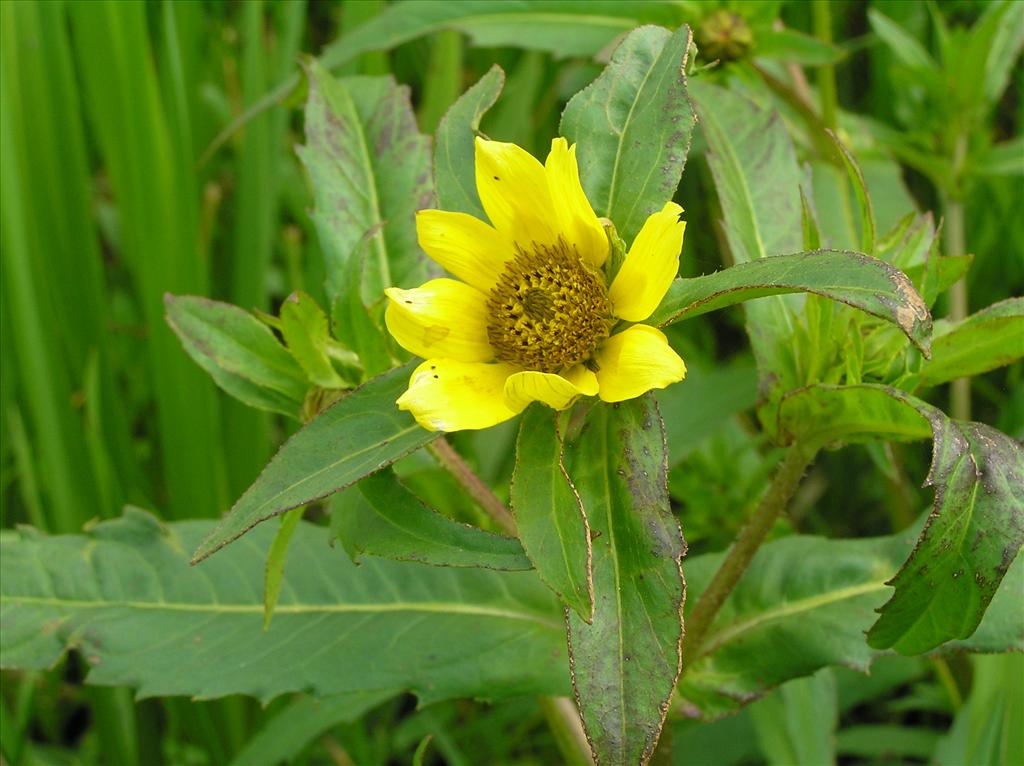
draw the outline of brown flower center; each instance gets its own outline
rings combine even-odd
[[[589,358],[599,343],[609,335],[612,317],[603,274],[585,264],[574,248],[561,240],[553,247],[537,246],[530,252],[520,250],[516,258],[509,262],[490,294],[488,305],[490,317],[488,336],[499,360],[530,370],[557,372]]]

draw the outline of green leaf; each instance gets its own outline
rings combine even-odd
[[[480,80],[466,91],[451,107],[442,119],[437,130],[434,157],[436,191],[439,209],[466,213],[487,221],[476,190],[474,137],[478,134],[481,117],[496,103],[504,85],[505,73],[496,63]]]
[[[900,390],[878,385],[836,386],[815,385],[786,395],[779,408],[779,432],[808,446],[841,442],[903,441],[933,436],[933,458],[927,484],[936,487],[934,508],[912,555],[892,582],[897,590],[868,636],[871,646],[882,649],[893,648],[903,654],[920,654],[946,642],[970,637],[977,628],[997,588],[1024,541],[1024,450],[1015,440],[983,424],[953,421],[936,408]]]
[[[338,39],[325,49],[322,60],[325,67],[332,68],[365,51],[387,49],[440,29],[456,29],[468,35],[474,44],[487,47],[511,46],[550,52],[561,57],[594,55],[603,49],[618,36],[643,23],[678,24],[680,12],[670,4],[642,0],[623,4],[582,5],[573,1],[470,0],[454,3],[443,0],[415,0],[395,3],[371,20]]]
[[[303,516],[304,508],[300,507],[284,513],[281,517],[281,523],[275,535],[267,556],[264,579],[264,615],[263,626],[265,631],[269,626],[280,594],[289,545],[299,522]]]
[[[725,218],[724,227],[732,256],[737,264],[763,257],[799,252],[802,241],[800,187],[801,175],[792,143],[777,112],[763,109],[745,97],[695,78],[689,87],[708,146],[707,157]]]
[[[576,145],[580,174],[584,190],[597,215],[611,218],[624,240],[631,243],[647,217],[671,200],[679,183],[688,151],[695,117],[687,95],[685,67],[692,34],[686,25],[671,33],[660,27],[646,26],[631,32],[616,49],[606,69],[592,84],[571,99],[562,116],[560,132]]]
[[[1019,654],[1006,654],[999,656],[975,657],[971,692],[964,705],[957,714],[948,733],[938,744],[928,761],[939,766],[956,766],[960,764],[1010,764],[1019,761],[1024,748],[1024,727],[1019,726],[1024,714],[1024,658]]]
[[[872,29],[893,54],[897,60],[906,66],[920,73],[932,72],[937,73],[938,69],[937,64],[920,42],[894,21],[874,8],[869,8],[868,13],[868,20]]]
[[[309,385],[305,375],[292,357],[266,326],[250,313],[232,305],[192,296],[173,296],[165,295],[166,318],[188,354],[213,377],[216,383],[228,393],[251,406],[296,418]]]
[[[684,584],[680,563],[685,548],[679,526],[670,511],[667,487],[667,464],[663,425],[652,396],[648,395],[613,406],[599,404],[591,410],[581,432],[565,445],[570,475],[589,520],[593,547],[594,617],[590,625],[572,611],[567,611],[574,684],[584,724],[597,761],[602,764],[645,764],[655,748],[679,672]]]
[[[406,387],[411,368],[408,364],[377,377],[342,398],[324,411],[286,442],[257,479],[242,496],[195,552],[194,562],[200,561],[242,535],[258,523],[291,509],[331,494],[382,468],[436,438],[437,434],[421,428],[408,413],[399,410],[395,403]]]
[[[384,470],[366,478],[345,492],[345,501],[332,509],[332,527],[349,556],[356,562],[365,554],[404,561],[412,561],[441,566],[466,567],[481,567],[500,570],[528,570],[532,567],[518,540],[454,521],[429,508],[404,486],[390,470]]]
[[[397,86],[390,77],[334,79],[322,65],[313,60],[306,65],[309,88],[305,119],[306,145],[297,149],[311,180],[315,202],[314,217],[327,265],[327,292],[332,303],[342,291],[343,280],[350,274],[346,266],[363,239],[367,238],[369,251],[366,259],[361,294],[364,304],[370,306],[382,300],[384,287],[417,285],[424,275],[424,258],[416,243],[414,211],[432,206],[433,190],[430,168],[429,138],[418,133],[406,86]]]
[[[840,386],[817,384],[789,392],[783,396],[778,410],[777,433],[785,443],[797,442],[808,445],[829,445],[839,443],[878,442],[882,441],[897,442],[927,439],[932,433],[929,421],[916,406],[924,403],[895,388],[871,384]]]
[[[674,467],[708,438],[725,427],[733,416],[755,405],[757,397],[757,371],[750,354],[741,354],[724,364],[717,363],[713,366],[703,367],[688,361],[688,377],[685,385],[673,386],[656,392],[656,398],[664,418],[669,455],[669,466]]]
[[[307,696],[300,697],[276,715],[253,736],[228,766],[277,766],[283,763],[294,763],[312,741],[340,724],[353,722],[368,711],[397,694],[395,690],[377,690],[336,695],[320,700]]]
[[[1024,357],[1024,298],[1010,298],[983,309],[958,323],[940,323],[933,338],[932,359],[923,366],[920,373],[919,385],[924,387],[937,385],[957,378],[974,376],[1009,364]]]
[[[591,547],[590,528],[579,497],[570,484],[563,461],[562,442],[557,423],[557,414],[539,403],[528,408],[521,421],[516,446],[516,460],[510,490],[510,501],[520,541],[541,578],[563,602],[574,610],[585,621],[591,621],[594,610],[594,597],[591,566]]]
[[[358,568],[327,544],[326,529],[301,522],[291,543],[292,558],[303,565],[288,568],[270,630],[261,630],[263,560],[274,530],[262,527],[240,544],[196,567],[189,567],[188,552],[211,532],[212,522],[190,521],[164,526],[148,514],[130,509],[123,518],[95,526],[89,534],[48,537],[32,530],[4,534],[0,544],[0,589],[4,630],[0,636],[0,667],[26,669],[51,668],[69,648],[78,650],[89,667],[89,684],[134,686],[140,697],[187,695],[203,700],[236,693],[256,696],[265,702],[281,694],[307,690],[314,695],[409,690],[419,695],[423,704],[452,697],[476,696],[494,699],[523,694],[566,694],[568,687],[563,631],[555,601],[532,573],[500,573],[484,570],[459,570],[369,559]]]
[[[892,648],[903,654],[919,654],[950,640],[968,638],[976,631],[994,594],[1024,542],[1024,448],[1009,437],[983,424],[951,421],[935,409],[928,414],[935,434],[932,466],[927,483],[936,487],[935,507],[910,558],[891,582],[896,590],[868,634],[869,645],[882,649]]]
[[[1009,140],[993,145],[971,170],[979,174],[993,176],[1017,176],[1024,175],[1024,134]]]
[[[322,388],[343,388],[345,383],[335,370],[328,355],[328,345],[331,339],[329,334],[327,317],[311,296],[301,292],[293,292],[283,303],[280,310],[281,331],[289,350],[306,373],[311,382]]]
[[[777,30],[766,28],[757,31],[753,55],[759,58],[767,58],[807,66],[821,66],[839,63],[846,57],[846,51],[839,47],[793,29],[781,29]]]
[[[368,378],[385,372],[396,363],[389,352],[389,337],[363,303],[360,286],[364,283],[365,263],[371,248],[369,237],[364,237],[356,247],[345,267],[347,274],[332,305],[332,319],[335,336],[346,346],[354,351],[363,369],[364,376]]]
[[[836,729],[839,718],[835,677],[830,669],[823,669],[811,676],[790,681],[752,706],[750,712],[761,750],[770,766],[821,766],[836,763],[835,743]]]
[[[864,175],[859,164],[853,154],[832,130],[826,129],[826,133],[829,137],[845,168],[850,182],[853,187],[859,210],[861,225],[861,233],[860,248],[866,255],[873,256],[875,252],[876,227],[874,214]]]
[[[800,292],[814,293],[846,304],[896,324],[918,348],[926,352],[931,332],[931,317],[924,303],[906,275],[883,261],[854,252],[821,250],[791,255],[782,255],[739,264],[716,273],[694,278],[675,280],[649,322],[662,326],[756,298]]]
[[[867,645],[863,637],[890,590],[886,583],[910,551],[917,527],[891,537],[857,540],[833,540],[809,536],[792,536],[763,545],[715,620],[703,646],[680,680],[681,709],[688,715],[713,718],[736,712],[740,707],[790,679],[809,675],[826,666],[843,665],[866,673],[873,659],[884,653]],[[966,641],[951,643],[942,650],[991,652],[1024,649],[1024,604],[1018,596],[1024,584],[1024,557],[1020,558],[1007,576],[976,634]],[[720,565],[724,554],[717,553],[687,558],[688,605],[695,603]]]

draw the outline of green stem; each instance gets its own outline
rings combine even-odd
[[[959,712],[963,705],[963,698],[949,665],[946,660],[940,657],[933,657],[931,660],[933,667],[940,682],[950,699],[954,712]]]
[[[683,671],[695,660],[713,622],[719,611],[743,575],[777,519],[787,506],[798,486],[806,469],[818,451],[797,443],[790,448],[754,514],[743,529],[687,618],[683,657]]]
[[[558,697],[538,696],[537,701],[548,723],[564,761],[567,766],[594,766],[588,741],[575,705],[568,697]]]
[[[817,68],[817,81],[821,108],[822,120],[826,127],[835,129],[837,125],[838,105],[837,89],[835,79],[835,70],[833,65],[824,65]],[[815,0],[812,4],[813,24],[814,35],[821,41],[828,44],[832,43],[831,0]]]
[[[490,488],[472,469],[451,445],[442,436],[427,446],[428,451],[435,457],[444,469],[448,471],[489,516],[507,533],[513,535],[517,534],[514,519],[508,508],[493,492]]]
[[[960,192],[960,176],[967,152],[967,136],[961,133],[956,140],[954,147],[952,193],[947,192],[943,194],[943,204],[945,219],[943,232],[946,255],[960,256],[967,252],[963,201]],[[951,414],[955,419],[970,420],[971,416],[970,378],[958,378],[951,383]],[[968,297],[966,275],[949,289],[949,319],[954,322],[962,321],[968,314]]]

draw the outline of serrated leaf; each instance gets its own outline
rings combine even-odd
[[[713,274],[687,279],[676,279],[650,321],[660,327],[745,301],[767,296],[801,292],[814,293],[846,304],[894,323],[923,351],[927,351],[932,327],[931,318],[926,306],[906,275],[882,261],[855,252],[820,250],[811,252],[771,257],[740,264]]]
[[[455,521],[429,508],[404,486],[391,471],[385,470],[364,479],[346,491],[346,501],[332,508],[332,529],[351,558],[357,562],[364,554],[404,561],[412,561],[440,566],[477,567],[513,571],[530,570],[532,566],[519,541]]]
[[[135,686],[140,696],[187,695],[203,699],[243,693],[267,701],[285,692],[308,691],[318,696],[382,690],[411,690],[425,703],[451,697],[476,696],[493,699],[522,694],[565,694],[568,688],[563,632],[556,602],[533,574],[451,569],[369,559],[359,568],[327,544],[327,530],[301,522],[292,541],[293,565],[286,574],[272,625],[262,631],[262,561],[274,531],[267,526],[256,531],[243,543],[197,567],[189,567],[188,552],[211,531],[211,521],[187,521],[164,526],[148,514],[130,510],[123,518],[98,525],[89,534],[48,537],[30,530],[4,535],[0,557],[3,631],[0,635],[0,667],[26,669],[51,668],[70,647],[80,652],[90,668],[88,683]]]
[[[369,243],[361,291],[362,302],[369,307],[382,300],[384,287],[393,286],[409,287],[423,280],[424,258],[416,243],[414,211],[433,205],[429,138],[418,133],[406,86],[397,86],[391,77],[355,77],[342,80],[333,78],[321,64],[312,60],[306,65],[309,90],[305,115],[306,144],[297,149],[311,180],[315,202],[314,217],[327,266],[327,292],[332,304],[337,298],[350,271],[345,267],[365,236]]]
[[[561,436],[558,431],[556,416],[549,408],[536,404],[528,408],[521,421],[516,446],[516,460],[510,490],[510,501],[520,541],[541,578],[561,600],[586,621],[590,621],[593,615],[594,599],[591,571],[591,548],[590,529],[580,500],[569,481],[563,462]]]
[[[504,85],[505,73],[496,63],[479,81],[472,86],[452,105],[439,124],[436,135],[434,159],[436,191],[439,209],[467,213],[483,220],[488,220],[476,192],[474,139],[477,134],[481,118],[496,102]]]
[[[983,309],[958,323],[940,323],[933,338],[933,356],[920,370],[919,386],[934,386],[957,378],[974,376],[1009,364],[1024,357],[1024,298],[1010,298]]]
[[[685,548],[678,524],[670,512],[667,485],[667,459],[663,425],[651,394],[613,406],[597,405],[590,412],[581,432],[564,446],[570,476],[587,514],[592,534],[595,608],[591,625],[567,609],[573,681],[584,724],[596,760],[604,765],[646,763],[655,749],[679,671],[683,604],[685,589],[680,563]]]
[[[597,215],[611,218],[622,238],[631,243],[647,217],[672,199],[680,180],[689,147],[694,120],[684,70],[692,34],[686,25],[671,33],[660,27],[646,26],[633,31],[617,47],[608,66],[594,82],[571,99],[562,116],[560,133],[576,144],[580,175],[586,195]]]
[[[302,370],[266,326],[250,313],[232,305],[194,296],[173,296],[169,294],[165,296],[166,319],[190,357],[208,372],[222,389],[247,405],[296,418],[309,385]]]
[[[327,317],[311,296],[301,292],[294,292],[284,301],[280,309],[281,331],[290,352],[306,373],[310,381],[321,388],[341,388],[345,383],[334,369],[327,351],[330,339]]]
[[[761,548],[715,620],[697,656],[687,668],[679,684],[680,710],[687,715],[710,719],[731,714],[786,680],[809,675],[829,665],[844,665],[867,673],[873,659],[885,653],[868,646],[863,635],[875,618],[875,611],[891,592],[886,583],[910,551],[919,526],[890,537],[859,540],[833,540],[809,536],[794,536],[767,543]],[[947,644],[941,651],[1024,651],[1024,601],[1018,597],[1024,584],[1024,557],[1012,567],[976,634],[966,641]],[[723,554],[717,553],[687,558],[686,569],[690,603],[695,603],[722,562]]]
[[[928,414],[934,430],[933,460],[927,483],[936,487],[935,507],[912,554],[891,582],[897,591],[880,611],[880,617],[868,634],[869,645],[882,649],[892,648],[903,654],[920,654],[950,640],[969,638],[977,629],[993,596],[1024,542],[1024,448],[1011,438],[983,424],[952,421],[936,410]]]
[[[779,432],[808,446],[839,442],[903,441],[932,436],[933,458],[927,484],[936,487],[934,507],[917,546],[893,582],[897,590],[868,636],[873,647],[917,655],[949,641],[968,638],[977,628],[997,588],[1024,542],[1024,448],[1013,439],[983,424],[951,420],[935,407],[897,389],[878,385],[838,386],[815,385],[784,396],[779,409]]]
[[[257,479],[242,496],[195,552],[194,561],[200,561],[242,535],[257,524],[286,511],[333,493],[384,467],[436,438],[437,434],[421,428],[408,413],[398,409],[395,403],[406,387],[411,366],[405,366],[380,375],[345,396],[322,412],[285,443]]]

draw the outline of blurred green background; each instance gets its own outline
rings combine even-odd
[[[202,295],[269,311],[296,288],[323,299],[323,263],[308,212],[312,200],[294,147],[302,141],[302,87],[277,89],[283,96],[209,151],[220,131],[297,72],[298,56],[330,49],[340,74],[389,74],[410,87],[421,131],[431,133],[453,100],[497,62],[509,75],[504,94],[481,126],[487,134],[543,153],[568,98],[598,75],[617,28],[601,37],[538,35],[534,11],[598,17],[693,25],[704,68],[716,56],[719,64],[701,73],[779,107],[811,172],[821,173],[814,127],[836,126],[862,161],[883,231],[912,206],[945,216],[945,254],[974,253],[964,296],[969,312],[1024,291],[1024,161],[1020,29],[1004,29],[1000,3],[838,2],[520,3],[521,19],[489,36],[456,22],[415,26],[431,3],[340,2],[74,2],[17,0],[1,3],[0,146],[2,152],[2,302],[0,306],[0,519],[5,529],[24,522],[55,533],[73,532],[132,503],[173,519],[218,516],[249,485],[292,425],[230,400],[186,355],[163,320],[163,293]],[[4,764],[275,764],[278,751],[298,763],[407,764],[423,735],[434,735],[426,763],[549,764],[560,760],[542,708],[532,698],[498,705],[452,702],[417,710],[413,698],[392,699],[369,712],[335,711],[309,733],[300,698],[278,700],[265,709],[248,699],[133,701],[130,690],[83,687],[83,664],[75,656],[48,675],[3,674],[0,739]],[[673,731],[678,764],[817,763],[822,756],[846,763],[925,763],[957,736],[984,738],[986,721],[1021,713],[1023,691],[1007,688],[1006,673],[1022,675],[1020,658],[886,660],[870,679],[836,670],[774,695],[735,718],[711,725],[676,724]],[[775,456],[753,426],[754,374],[738,309],[675,328],[673,341],[688,360],[692,401],[708,401],[705,411],[672,410],[672,491],[692,552],[724,548],[763,489]],[[792,511],[794,528],[835,537],[890,533],[925,509],[926,444],[825,454],[805,483]],[[677,199],[688,211],[682,275],[709,273],[723,265],[715,227],[719,214],[698,130]],[[1019,364],[973,381],[972,417],[1024,438],[1024,373]],[[831,689],[833,731],[822,751],[798,716],[819,686]],[[1009,44],[1003,87],[992,93],[978,83],[979,54]],[[497,428],[490,436],[455,439],[468,454],[500,455],[514,432]],[[447,3],[454,17],[477,13],[483,3]],[[945,391],[935,391],[933,403],[956,409]],[[959,310],[940,301],[936,316]]]

